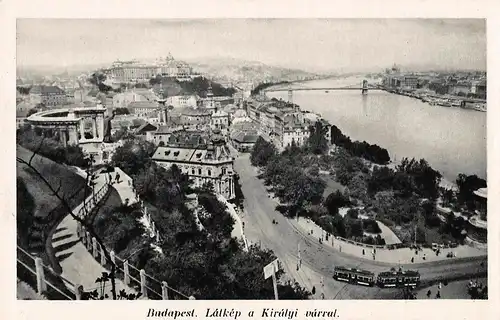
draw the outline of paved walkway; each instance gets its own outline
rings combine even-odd
[[[58,226],[52,238],[52,244],[56,253],[55,254],[60,264],[63,271],[61,275],[74,284],[78,284],[83,286],[85,291],[90,291],[99,287],[95,280],[101,276],[103,272],[109,272],[98,263],[82,243],[77,235],[77,222],[68,214]],[[122,289],[126,289],[127,292],[136,292],[124,284],[121,280],[116,279],[116,291],[118,292]],[[106,182],[105,175],[98,175],[97,179],[93,180],[96,181],[95,190],[99,190]],[[111,285],[108,285],[105,291],[111,296]],[[77,213],[83,205],[83,203],[74,209],[73,213]],[[90,201],[92,195],[85,200]]]
[[[413,256],[415,263],[419,263],[435,261],[451,260],[445,256],[452,250],[458,258],[469,257],[476,257],[485,255],[485,251],[468,246],[458,246],[457,248],[449,249],[443,249],[438,257],[431,248],[425,248],[416,255],[414,250],[406,248],[390,250],[386,249],[376,249],[376,261],[397,264],[410,264]],[[337,239],[329,238],[329,241],[323,241],[323,245],[327,246],[336,250],[345,253],[369,260],[373,260],[371,249],[362,247]],[[326,232],[311,220],[304,218],[300,218],[299,221],[290,220],[290,222],[300,228],[305,234],[319,242],[319,236],[325,238]],[[363,255],[363,248],[365,251],[365,255]],[[425,255],[425,261],[423,258]]]
[[[114,172],[102,174],[105,175],[105,180],[108,181],[110,177],[113,182],[113,187],[118,193],[123,203],[127,203],[127,200],[129,205],[136,203],[140,200],[137,195],[133,189],[133,181],[131,177],[130,177],[119,168],[116,167]],[[119,175],[119,179],[120,180],[116,181],[116,176]]]
[[[462,280],[448,283],[446,286],[442,284],[440,290],[438,284],[433,284],[435,285],[429,287],[423,288],[417,292],[417,299],[421,300],[428,299],[436,299],[436,295],[439,290],[441,295],[441,299],[471,299],[470,295],[469,295],[467,286],[470,280]],[[471,280],[478,280],[476,281],[487,285],[487,278],[480,278],[478,279],[474,278]],[[430,297],[427,297],[427,293],[430,289],[431,293]]]

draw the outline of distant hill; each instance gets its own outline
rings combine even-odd
[[[195,71],[215,80],[233,82],[251,82],[258,83],[266,81],[291,81],[319,78],[325,75],[318,74],[297,69],[291,69],[280,67],[267,65],[260,62],[242,60],[231,58],[202,58],[185,61],[192,66]]]

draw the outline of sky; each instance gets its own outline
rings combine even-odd
[[[17,19],[17,66],[49,66],[68,67],[88,64],[109,63],[117,59],[145,59],[167,56],[169,51],[176,59],[188,61],[219,57],[256,61],[271,65],[313,71],[358,70],[390,67],[394,63],[403,66],[422,66],[452,69],[469,69],[486,70],[486,22],[481,19],[306,19],[243,19],[137,20]]]

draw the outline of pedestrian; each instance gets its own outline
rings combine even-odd
[[[439,299],[441,298],[441,295],[439,290],[436,295],[436,298]]]
[[[120,178],[120,174],[118,172],[115,177],[116,182],[119,183]]]
[[[439,291],[442,287],[442,283],[440,282],[439,282],[438,287]]]
[[[428,290],[427,292],[427,296],[429,299],[432,293],[431,290]]]
[[[362,254],[364,257],[365,253],[365,249],[362,250]]]
[[[414,263],[414,257],[411,258],[411,263]]]

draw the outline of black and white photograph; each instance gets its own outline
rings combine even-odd
[[[16,22],[16,243],[17,300],[488,300],[487,127],[487,19],[443,18],[326,18],[66,19],[17,17]],[[292,309],[272,315],[293,319]],[[221,317],[225,314],[203,312],[199,316]]]

